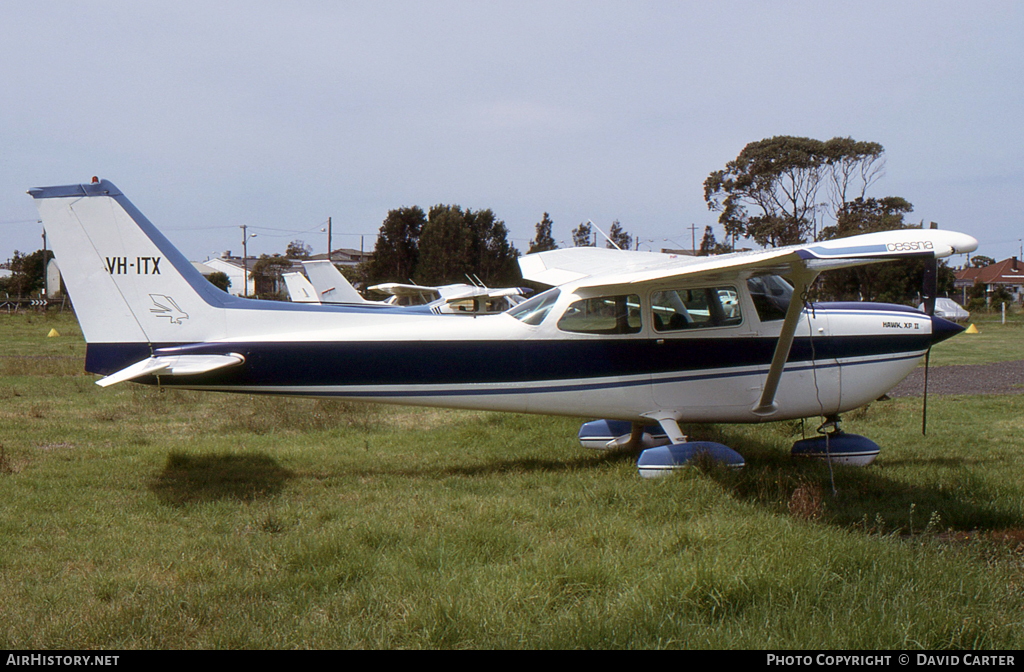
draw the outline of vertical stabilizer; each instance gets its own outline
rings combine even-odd
[[[309,279],[317,293],[319,300],[324,303],[358,304],[367,302],[355,289],[336,267],[330,261],[325,260],[321,261],[302,261],[303,266]]]
[[[312,303],[319,304],[320,302],[312,285],[301,273],[297,272],[283,273],[283,279],[284,279],[290,300],[295,303]]]
[[[210,284],[124,196],[112,183],[104,180],[86,184],[32,189],[28,192],[34,199],[87,343],[181,343],[210,340],[224,335],[224,304],[233,298]]]

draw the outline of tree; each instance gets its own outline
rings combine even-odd
[[[446,284],[452,282],[466,282],[466,275],[472,271],[473,232],[460,206],[437,205],[430,209],[427,221],[420,236],[419,259],[415,272],[416,282],[433,285]]]
[[[592,238],[592,229],[591,225],[588,221],[587,223],[581,223],[577,228],[572,231],[573,243],[575,247],[588,247],[594,245]]]
[[[733,251],[732,247],[726,243],[718,243],[714,234],[712,226],[706,226],[700,247],[697,252],[697,256],[707,256],[712,255],[725,254]]]
[[[41,249],[29,254],[23,254],[15,250],[10,263],[11,277],[6,280],[6,292],[13,296],[20,296],[27,297],[31,295],[40,293],[44,286],[44,279],[46,266],[50,260],[54,258],[53,250],[45,250]]]
[[[414,206],[390,210],[381,225],[372,260],[368,264],[366,270],[366,284],[373,284],[385,282],[409,282],[415,271],[418,259],[418,249],[420,234],[427,221],[426,215],[420,207]]]
[[[868,198],[859,197],[843,205],[838,211],[836,225],[829,227],[825,227],[821,230],[820,239],[824,240],[880,231],[906,228],[903,219],[904,215],[913,211],[913,205],[908,201],[900,197]]]
[[[250,277],[254,282],[254,292],[257,298],[265,299],[284,300],[285,296],[281,289],[283,278],[283,272],[291,268],[291,260],[275,252],[271,257],[263,253],[256,262],[250,272]]]
[[[610,228],[608,236],[610,240],[605,247],[612,248],[617,247],[624,250],[632,249],[632,236],[625,231],[618,220],[614,220]]]
[[[553,223],[548,213],[544,211],[542,221],[536,224],[535,231],[535,237],[530,243],[528,253],[533,253],[557,249],[557,245],[552,235],[552,227]]]
[[[819,222],[824,215],[837,216],[854,193],[862,199],[867,189],[882,174],[884,149],[877,143],[856,141],[849,138],[834,138],[826,142],[803,137],[778,136],[747,144],[739,155],[722,170],[712,172],[705,181],[705,199],[710,210],[720,212],[719,220],[730,237],[747,236],[764,246],[776,246],[803,242],[809,238],[819,240]],[[827,185],[828,202],[819,202],[819,191],[823,184]]]
[[[864,199],[867,189],[884,174],[884,149],[880,144],[871,142],[860,142],[847,138],[834,138],[824,143],[823,151],[828,172],[829,202],[831,215],[836,219],[845,204],[856,199]]]
[[[830,271],[822,275],[819,284],[820,297],[835,300],[858,300],[916,304],[921,300],[926,262],[919,258],[896,262],[854,267]],[[880,231],[919,228],[924,224],[912,225],[904,223],[904,216],[914,211],[912,204],[901,197],[869,198],[859,197],[844,205],[840,211],[836,225],[822,229],[822,239],[837,238]],[[949,294],[953,289],[956,274],[941,260],[938,265],[937,285],[939,294]]]
[[[990,265],[995,263],[995,259],[984,255],[976,255],[970,258],[972,267],[979,268],[983,268]]]
[[[216,271],[205,277],[209,282],[223,291],[227,292],[231,284],[231,281],[228,275],[222,271]]]
[[[476,211],[464,210],[458,205],[435,205],[430,211],[419,238],[419,258],[414,276],[418,282],[435,285],[466,281],[467,277],[478,278],[486,284],[496,286],[514,283],[521,278],[516,261],[519,253],[507,240],[508,231],[503,221],[497,219],[490,209]]]
[[[289,243],[286,249],[285,257],[296,259],[308,259],[312,252],[312,247],[307,245],[301,240],[294,240]]]
[[[521,280],[521,275],[517,261],[520,252],[508,241],[508,229],[502,220],[498,220],[490,209],[475,212],[471,220],[474,231],[475,252],[476,256],[474,276],[491,286],[513,285]]]

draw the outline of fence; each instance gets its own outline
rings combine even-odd
[[[8,313],[15,313],[21,310],[33,310],[37,312],[43,312],[51,307],[59,307],[60,313],[65,309],[66,297],[62,296],[60,300],[50,300],[41,298],[23,297],[11,297],[5,293],[0,298],[0,311],[5,311]]]

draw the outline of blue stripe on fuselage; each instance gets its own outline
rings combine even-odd
[[[160,383],[238,386],[372,386],[493,384],[696,373],[718,369],[740,369],[770,365],[776,342],[774,338],[710,338],[694,339],[607,339],[494,341],[322,342],[241,342],[180,345],[166,344],[154,348],[154,355],[240,353],[246,358],[243,365],[189,377],[163,377]],[[788,361],[793,364],[816,361],[920,352],[928,347],[928,334],[799,338],[795,340]],[[149,347],[144,344],[90,344],[87,349],[87,371],[111,374],[149,356]]]

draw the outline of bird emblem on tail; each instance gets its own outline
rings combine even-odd
[[[171,297],[165,295],[151,294],[150,295],[155,307],[150,309],[150,312],[159,317],[165,317],[169,319],[170,323],[182,325],[183,320],[188,319],[188,314],[183,311]]]

